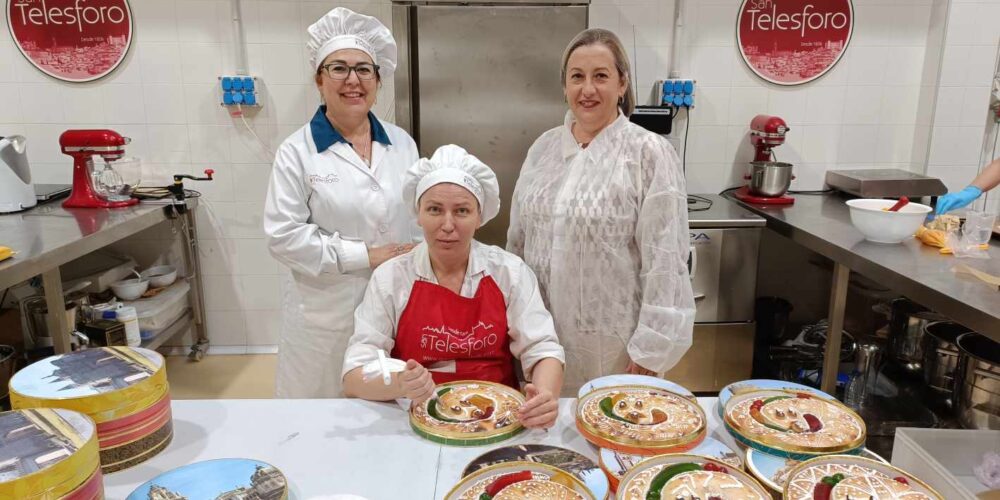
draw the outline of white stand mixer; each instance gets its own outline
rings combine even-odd
[[[35,206],[37,202],[26,154],[26,138],[22,136],[12,136],[0,137],[0,213],[8,213],[21,211]]]

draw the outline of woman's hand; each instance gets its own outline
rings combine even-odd
[[[631,374],[641,375],[656,376],[656,373],[650,370],[644,368],[633,361],[630,360],[626,368],[626,373]]]
[[[411,359],[407,361],[405,370],[399,376],[400,383],[403,396],[409,399],[415,404],[421,403],[433,395],[435,386],[433,379],[429,371],[415,360]]]
[[[525,386],[526,400],[525,404],[519,410],[519,419],[523,426],[530,429],[546,429],[552,427],[555,423],[558,416],[558,399],[550,390],[538,387],[530,383]]]
[[[376,247],[368,247],[369,264],[371,269],[374,269],[386,261],[397,256],[407,253],[415,247],[415,244],[409,243],[405,244],[392,244]]]

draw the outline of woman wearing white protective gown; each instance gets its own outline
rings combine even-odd
[[[402,202],[402,176],[419,157],[416,146],[406,131],[378,119],[371,111],[382,79],[391,78],[396,62],[396,45],[389,30],[376,19],[337,7],[309,27],[307,47],[323,103],[310,122],[287,138],[277,151],[264,211],[264,228],[271,254],[291,269],[292,281],[286,286],[275,395],[281,398],[340,397],[342,358],[354,329],[353,314],[364,293],[373,268],[392,257],[408,252],[421,235],[414,218]]]
[[[605,30],[593,29],[582,32],[570,43],[563,58],[563,86],[570,109],[563,125],[543,133],[530,148],[514,190],[507,249],[523,258],[537,275],[543,298],[554,319],[566,355],[564,394],[573,393],[589,379],[613,373],[657,374],[673,367],[691,345],[695,308],[687,266],[689,239],[685,185],[676,152],[667,140],[628,121],[634,106],[627,58],[617,36]]]

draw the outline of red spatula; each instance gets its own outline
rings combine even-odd
[[[887,210],[891,212],[896,212],[909,203],[908,197],[902,195],[898,200],[892,207]]]

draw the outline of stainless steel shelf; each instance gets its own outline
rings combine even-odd
[[[194,327],[194,318],[192,310],[188,307],[181,316],[163,331],[156,336],[150,339],[141,341],[141,347],[154,350],[156,349],[172,338],[181,333],[186,331],[190,328]]]

